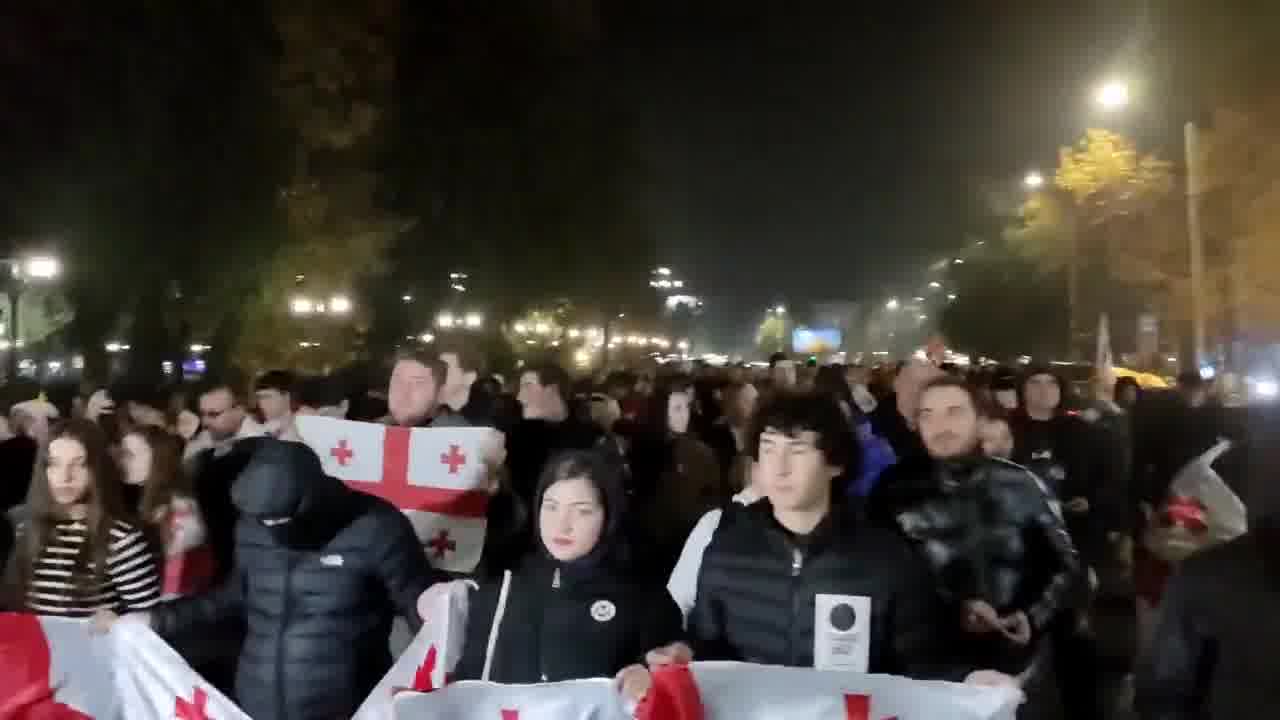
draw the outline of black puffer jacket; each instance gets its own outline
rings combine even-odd
[[[647,652],[680,639],[682,616],[664,587],[640,584],[613,570],[583,574],[561,573],[556,563],[540,557],[532,557],[512,576],[491,667],[490,680],[503,683],[533,683],[613,676],[628,665],[642,663]],[[470,601],[464,653],[454,675],[457,680],[480,679],[503,579],[497,578],[477,591]]]
[[[913,476],[901,475],[886,508],[903,532],[920,546],[939,579],[942,592],[956,606],[971,600],[985,600],[1002,614],[1025,611],[1035,631],[1043,630],[1078,585],[1080,561],[1045,488],[1026,468],[1000,459],[976,457],[934,463]]]
[[[961,680],[970,669],[954,661],[954,655],[947,647],[950,619],[959,617],[958,611],[947,608],[937,592],[928,566],[903,538],[893,531],[869,524],[857,508],[837,505],[812,533],[802,538],[788,532],[776,522],[770,502],[766,498],[749,506],[727,508],[701,563],[696,603],[689,619],[689,633],[696,659],[742,661],[798,667],[814,667],[815,602],[818,594],[865,596],[871,600],[868,672],[897,674],[921,679],[938,678]]]
[[[416,611],[416,598],[435,579],[407,517],[385,501],[347,488],[339,481],[324,474],[318,459],[308,447],[297,443],[270,441],[262,443],[233,487],[232,498],[241,515],[236,531],[235,567],[224,585],[209,594],[170,602],[153,611],[153,626],[163,637],[196,626],[209,626],[228,616],[245,615],[248,629],[236,676],[236,696],[241,707],[256,720],[303,720],[350,717],[391,665],[387,642],[393,615],[399,613],[416,629],[421,624]]]

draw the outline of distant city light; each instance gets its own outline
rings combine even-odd
[[[534,330],[535,333],[541,335],[546,335],[551,332],[551,328],[549,324],[544,322],[540,322],[535,325]]]
[[[437,317],[437,326],[443,328],[449,328],[453,327],[455,323],[455,319],[452,313],[444,312],[446,313],[440,313]]]
[[[413,302],[413,296],[409,294],[402,295],[402,301],[405,303],[409,303]]]
[[[949,293],[946,298],[950,301],[953,301],[957,299],[957,294],[953,293]]]
[[[315,305],[313,301],[305,297],[296,297],[291,301],[290,306],[291,312],[297,315],[307,315],[312,314],[315,310]]]
[[[26,260],[24,270],[25,274],[31,277],[41,279],[50,279],[59,275],[61,271],[60,261],[56,258],[44,256],[40,256],[30,258]]]
[[[1043,187],[1045,180],[1043,175],[1037,171],[1030,171],[1024,178],[1023,183],[1025,187],[1035,190]]]
[[[432,343],[435,339],[434,335],[430,333],[424,333],[418,338],[422,343],[427,344]]]
[[[939,289],[942,287],[940,282],[936,281],[932,281],[928,284],[931,289]]]
[[[346,295],[334,295],[329,302],[329,310],[336,314],[345,314],[350,312],[352,308],[352,302]]]
[[[468,313],[465,318],[465,324],[467,328],[474,329],[480,328],[483,324],[483,317],[480,313],[476,313]]]
[[[899,309],[900,304],[897,298],[892,298],[886,302],[885,307],[886,309],[891,311]]]
[[[523,323],[514,323],[513,329],[516,333],[522,335],[528,333],[528,327]]]
[[[670,276],[672,272],[670,268],[666,267],[660,267],[656,269],[656,273],[663,276]]]

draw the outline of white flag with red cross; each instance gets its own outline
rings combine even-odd
[[[86,621],[8,613],[0,615],[0,720],[232,720],[249,720],[248,716],[202,678],[172,648],[142,624],[125,621],[117,623],[107,636],[91,636]]]
[[[452,720],[625,720],[631,716],[623,710],[621,696],[611,679],[591,679],[553,683],[526,685],[506,685],[477,681],[464,681],[430,693],[407,692],[396,695],[393,705],[394,720],[432,720],[438,718],[448,718]]]
[[[471,581],[459,580],[434,585],[418,600],[418,610],[425,620],[421,630],[362,704],[352,720],[392,720],[394,716],[392,704],[395,696],[402,692],[429,692],[443,687],[451,681],[451,674],[460,660],[464,646],[470,592],[476,585]]]
[[[483,550],[486,525],[489,472],[486,459],[494,455],[496,444],[501,442],[501,433],[491,428],[404,428],[315,416],[306,416],[295,419],[299,437],[319,455],[326,472],[355,489],[386,499],[407,514],[433,566],[448,571],[470,573],[478,565]]]
[[[989,688],[934,681],[920,681],[894,676],[720,662],[707,662],[662,669],[654,674],[654,683],[635,716],[639,720],[773,720],[777,718],[803,718],[813,720],[1014,720],[1022,695],[1013,688]]]

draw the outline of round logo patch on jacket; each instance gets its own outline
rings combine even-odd
[[[597,600],[591,605],[590,610],[591,617],[598,622],[607,622],[613,619],[616,615],[616,606],[611,602],[607,600]]]

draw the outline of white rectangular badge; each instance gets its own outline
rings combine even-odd
[[[864,673],[868,672],[870,641],[871,599],[867,596],[828,594],[819,594],[815,597],[814,652],[815,669],[850,671]]]

